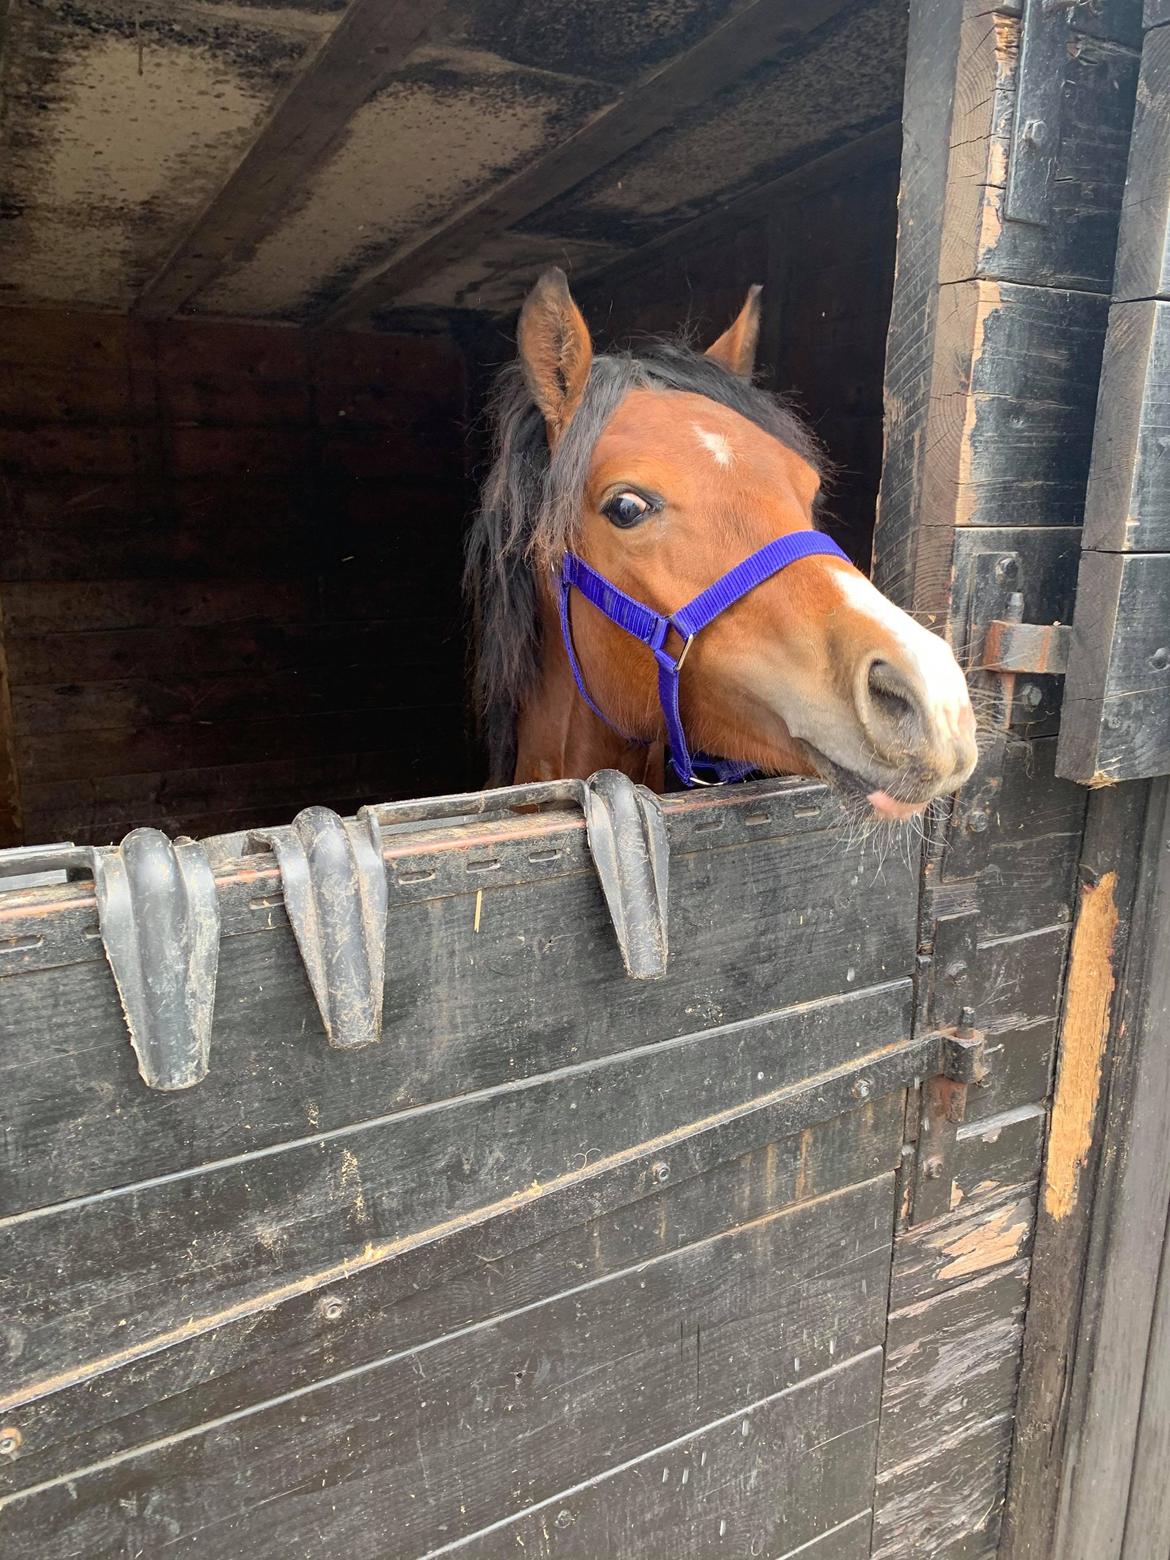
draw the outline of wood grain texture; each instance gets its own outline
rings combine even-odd
[[[959,67],[963,20],[960,8],[940,0],[916,0],[911,4],[903,117],[902,187],[899,194],[897,255],[885,375],[886,441],[874,552],[875,580],[901,607],[917,606],[914,589],[922,472],[921,449],[922,429],[927,413],[939,298],[938,284],[943,238],[939,217],[948,187],[948,154],[956,108],[956,73]]]
[[[1124,786],[1098,791],[1090,798],[1079,868],[1081,911],[1087,902],[1091,915],[1101,916],[1100,883],[1106,874],[1118,875],[1110,897],[1120,919],[1109,945],[1110,970],[1089,972],[1087,979],[1092,1001],[1094,980],[1113,989],[1100,1082],[1081,1065],[1070,1104],[1079,1114],[1092,1096],[1086,1163],[1073,1179],[1068,1166],[1057,1169],[1050,1156],[1045,1174],[1071,1180],[1072,1202],[1058,1201],[1061,1217],[1054,1217],[1043,1197],[1038,1210],[1031,1286],[1003,1543],[1004,1560],[1045,1560],[1051,1552],[1069,1410],[1068,1386],[1074,1357],[1110,1073],[1119,1041],[1116,1025],[1143,830],[1146,787]],[[1096,1048],[1090,1031],[1081,1041],[1081,1052]],[[1102,939],[1094,935],[1089,948],[1095,954]],[[1074,1027],[1082,1020],[1074,1010]]]
[[[555,1496],[536,1511],[513,1519],[465,1543],[458,1552],[478,1560],[520,1552],[577,1560],[639,1560],[650,1553],[699,1560],[721,1551],[807,1560],[869,1560],[869,1509],[855,1510],[871,1497],[877,1418],[854,1422],[873,1411],[880,1377],[880,1356],[875,1352],[642,1458],[579,1489]]]
[[[1170,290],[1170,178],[1165,151],[1170,130],[1170,36],[1161,25],[1146,33],[1142,46],[1139,84],[1125,194],[1125,214],[1118,246],[1114,296],[1118,301],[1165,298]]]
[[[1098,1186],[1070,1400],[1069,1426],[1056,1543],[1060,1553],[1072,1560],[1121,1553],[1152,1333],[1155,1326],[1159,1269],[1170,1200],[1170,1167],[1162,1150],[1167,1130],[1166,1110],[1170,1092],[1170,962],[1165,951],[1170,912],[1170,862],[1166,781],[1152,787],[1143,840],[1143,859],[1121,1011],[1125,1049],[1114,1062],[1110,1109],[1104,1126],[1105,1172]],[[1145,1533],[1149,1553],[1160,1553],[1170,1541],[1170,1531]],[[1162,1508],[1146,1504],[1149,1516]]]
[[[1070,28],[1058,167],[1052,190],[1062,217],[1042,229],[1005,221],[1001,210],[1014,108],[1019,18],[968,5],[912,11],[898,269],[886,369],[887,443],[875,552],[876,581],[902,605],[946,617],[954,528],[969,525],[1059,525],[1077,521],[1083,501],[1089,432],[1092,426],[1136,72],[1132,52],[1105,39],[1081,35],[1067,12],[1051,13],[1050,25]],[[1096,30],[1126,36],[1121,6]],[[914,76],[917,49],[929,64],[925,83]]]
[[[851,870],[825,832],[769,834],[761,801],[755,794],[681,810],[671,850],[671,967],[663,982],[627,981],[579,823],[548,818],[507,826],[465,826],[387,845],[391,900],[387,942],[384,1040],[380,1048],[344,1054],[327,1049],[283,907],[271,857],[249,858],[220,875],[220,903],[224,928],[211,1073],[203,1086],[178,1096],[138,1087],[110,976],[92,935],[94,904],[85,889],[58,891],[34,890],[4,912],[4,935],[13,939],[5,966],[24,973],[0,991],[26,1015],[12,1030],[25,1038],[8,1060],[14,1151],[7,1212],[52,1202],[334,1129],[353,1121],[355,1099],[371,1119],[576,1066],[634,1047],[743,1023],[852,988],[884,987],[875,997],[843,996],[840,1009],[863,1014],[850,1042],[859,1053],[905,1034],[905,981],[913,965],[913,878],[889,862],[876,882]],[[793,1044],[836,1032],[832,1011],[793,1013]],[[736,917],[712,919],[703,908],[727,893],[736,899]],[[783,804],[809,811],[807,789],[777,791],[774,810]],[[809,914],[810,884],[820,882],[832,914]],[[694,828],[719,823],[720,850],[701,832],[688,844],[682,819]],[[53,1061],[35,1037],[46,1031],[62,1037]],[[741,951],[749,934],[757,956],[746,970]],[[468,862],[495,861],[488,875],[468,871]],[[762,1063],[767,1075],[786,1063],[780,1054]],[[111,1119],[106,1102],[116,1097],[124,1108]],[[480,931],[471,931],[481,887]]]
[[[2,588],[0,588],[0,849],[16,846],[23,842],[25,824],[12,704],[12,674],[8,656],[6,618]]]
[[[101,1555],[126,1529],[121,1501],[128,1486],[139,1491],[138,1519],[180,1551],[286,1554],[307,1521],[324,1523],[329,1539],[355,1554],[384,1555],[413,1553],[437,1528],[453,1539],[663,1444],[689,1422],[697,1428],[783,1390],[808,1373],[872,1349],[881,1339],[892,1208],[891,1176],[833,1196],[828,1203],[783,1212],[446,1338],[250,1413],[21,1497],[5,1510],[11,1554]],[[235,1477],[241,1464],[251,1469],[246,1491]],[[297,1441],[296,1459],[284,1454],[290,1435]],[[868,1414],[877,1411],[875,1371]]]
[[[1102,553],[1085,551],[1082,558],[1065,696],[1058,764],[1061,775],[1095,786],[1170,773],[1170,649],[1166,605],[1170,598],[1170,553]]]
[[[1082,516],[1108,301],[1094,294],[971,280],[940,288],[929,393],[908,425],[919,419],[923,436],[912,443],[919,468],[911,490],[891,489],[892,474],[882,478],[904,524],[917,523],[912,599],[919,610],[944,614],[949,610],[955,528],[1064,527]],[[884,497],[874,558],[878,581],[890,589],[883,557]],[[902,440],[897,424],[908,413],[894,400],[889,440]]]
[[[755,1047],[719,1048],[722,1078],[709,1077],[710,1038],[667,1047],[661,1055],[641,1051],[571,1076],[535,1081],[525,1089],[500,1089],[449,1104],[438,1119],[429,1110],[355,1125],[341,1133],[309,1138],[276,1154],[250,1155],[185,1177],[137,1186],[92,1202],[74,1203],[11,1223],[0,1234],[5,1260],[9,1350],[9,1389],[34,1393],[40,1380],[88,1371],[90,1361],[158,1340],[177,1340],[207,1302],[208,1281],[214,1279],[213,1313],[261,1309],[268,1299],[389,1258],[423,1232],[579,1170],[586,1154],[604,1162],[751,1101],[771,1048],[766,1029]],[[201,1207],[197,1231],[188,1222],[193,1199]],[[849,1036],[841,1036],[838,1049],[856,1052]]]
[[[879,1447],[873,1554],[876,1560],[915,1560],[918,1556],[952,1557],[994,1554],[1011,1440],[1011,1423],[1027,1284],[1027,1263],[1019,1262],[986,1274],[890,1314],[888,1357]]]
[[[140,822],[196,833],[265,822],[309,800],[338,804],[462,787],[470,781],[457,558],[468,494],[463,467],[463,354],[448,338],[331,341],[291,329],[185,321],[162,324],[11,310],[11,329],[0,346],[0,519],[13,748],[26,837],[105,841]],[[264,785],[273,769],[311,781],[313,790]]]
[[[1113,551],[1170,551],[1170,302],[1115,303],[1110,312],[1085,514],[1084,543],[1087,549]]]
[[[1121,1560],[1138,1560],[1149,1551],[1152,1543],[1164,1542],[1170,1534],[1170,1488],[1165,1477],[1170,1448],[1170,1229],[1163,1236],[1162,1258],[1151,1328],[1127,1511]]]
[[[643,1174],[601,1170],[518,1204],[511,1203],[404,1251],[388,1263],[374,1264],[285,1296],[278,1304],[220,1319],[212,1330],[176,1338],[167,1348],[140,1354],[9,1412],[22,1437],[20,1456],[0,1469],[0,1488],[21,1489],[272,1398],[331,1372],[350,1370],[477,1318],[481,1321],[550,1294],[662,1255],[717,1232],[731,1219],[742,1225],[790,1203],[815,1199],[893,1169],[899,1155],[902,1096],[896,1093],[781,1139],[736,1154],[735,1133],[705,1134],[705,1147],[694,1143],[664,1186]]]

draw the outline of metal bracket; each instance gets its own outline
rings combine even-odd
[[[952,1030],[940,1030],[936,1036],[940,1048],[938,1073],[925,1079],[921,1087],[918,1132],[907,1222],[914,1224],[932,1219],[950,1210],[954,1179],[954,1156],[958,1127],[965,1119],[968,1085],[981,1082],[988,1075],[983,1034],[974,1027],[974,1010],[964,1007],[958,1025]]]
[[[665,973],[668,960],[668,903],[669,849],[664,818],[656,796],[616,770],[599,771],[585,784],[583,802],[589,847],[615,929],[627,974],[636,979],[658,978]]]
[[[116,984],[140,1074],[149,1087],[161,1090],[185,1089],[201,1081],[207,1074],[218,961],[220,920],[215,881],[204,847],[192,841],[173,842],[158,830],[140,827],[127,835],[119,847],[53,847],[0,853],[0,876],[24,882],[33,873],[90,873],[94,879],[100,936]]]
[[[665,973],[668,960],[668,885],[669,845],[664,817],[657,797],[619,771],[603,770],[584,781],[570,780],[526,784],[427,800],[377,805],[362,809],[359,818],[367,816],[386,829],[422,822],[456,821],[563,805],[578,805],[584,813],[589,850],[612,921],[627,975],[636,979],[656,979]]]
[[[1062,675],[1066,672],[1072,635],[1071,625],[1056,623],[1048,625],[1031,624],[1011,619],[995,619],[987,625],[978,669],[1003,674]],[[1017,601],[1022,615],[1023,596],[1014,596],[1011,601]]]
[[[291,826],[253,832],[253,838],[272,847],[280,871],[284,903],[331,1047],[350,1050],[381,1039],[387,910],[387,889],[378,822],[366,809],[349,825],[330,809],[314,805],[299,812]]]
[[[1046,4],[1044,0],[1024,0],[1018,65],[1016,75],[1015,111],[1008,160],[1004,207],[1005,220],[1044,226],[1050,221],[1052,190],[1060,145],[1063,89],[1069,32],[1067,4]]]

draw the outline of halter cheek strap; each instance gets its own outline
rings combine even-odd
[[[801,558],[817,555],[847,557],[828,536],[816,531],[799,531],[769,542],[721,577],[687,605],[666,616],[627,595],[574,553],[564,555],[560,584],[560,620],[565,647],[578,691],[589,708],[608,726],[630,741],[638,741],[617,728],[590,696],[573,642],[570,615],[570,594],[574,588],[622,630],[650,648],[657,662],[659,698],[665,723],[670,760],[680,780],[688,787],[743,779],[752,769],[752,765],[690,753],[679,711],[680,672],[693,639],[716,618],[760,584]],[[684,640],[677,658],[665,648],[671,628]],[[696,768],[711,770],[713,780],[700,779]]]

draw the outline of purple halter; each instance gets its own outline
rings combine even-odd
[[[658,665],[659,698],[665,722],[670,761],[682,783],[688,787],[742,780],[754,766],[690,753],[679,712],[679,674],[696,634],[757,586],[802,557],[825,555],[846,559],[846,554],[829,537],[817,531],[799,531],[773,540],[739,563],[686,605],[669,615],[661,614],[628,596],[574,553],[564,555],[560,585],[560,619],[565,647],[579,693],[593,713],[626,740],[635,741],[611,722],[590,696],[572,639],[570,612],[570,591],[575,588],[617,626],[650,648]],[[683,645],[676,659],[664,646],[671,627],[682,637]],[[695,773],[697,766],[713,771],[714,780],[703,780]]]

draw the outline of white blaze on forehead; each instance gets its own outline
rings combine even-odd
[[[880,625],[895,641],[919,676],[927,697],[929,710],[952,737],[960,735],[963,714],[969,709],[969,695],[966,680],[948,644],[884,597],[870,581],[858,572],[835,567],[831,573],[848,605]]]
[[[732,464],[734,457],[733,449],[727,437],[721,433],[708,429],[697,423],[693,423],[692,427],[700,442],[713,457],[717,464],[723,467],[728,467]]]

